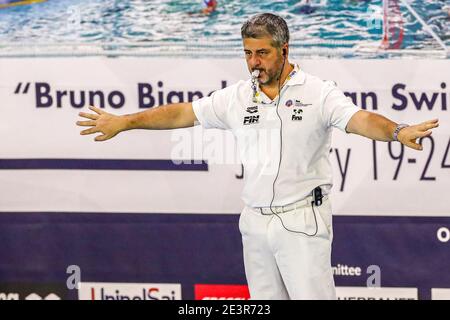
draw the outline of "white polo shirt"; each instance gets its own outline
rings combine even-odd
[[[215,91],[212,95],[193,102],[193,110],[202,127],[231,130],[236,139],[244,169],[244,186],[242,198],[246,205],[253,207],[277,206],[286,205],[302,199],[309,195],[315,187],[321,186],[325,194],[329,193],[332,185],[332,170],[329,158],[331,144],[332,128],[336,127],[344,132],[349,119],[360,109],[330,81],[325,81],[301,71],[297,65],[288,77],[281,91],[277,115],[277,104],[279,97],[272,100],[259,90],[253,91],[251,80],[241,81],[224,89]]]

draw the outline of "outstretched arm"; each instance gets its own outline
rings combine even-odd
[[[357,134],[374,140],[383,141],[393,141],[393,134],[397,126],[398,125],[394,122],[381,115],[363,110],[360,110],[354,114],[348,123],[346,128],[347,132]],[[423,150],[422,146],[416,142],[417,139],[431,135],[432,133],[431,129],[435,128],[439,126],[438,119],[434,119],[416,125],[412,125],[402,129],[398,134],[398,141],[407,146],[416,150]]]
[[[155,130],[183,128],[193,126],[197,120],[192,107],[192,103],[179,103],[161,106],[137,113],[127,115],[119,116],[108,113],[96,107],[91,106],[90,109],[95,113],[88,113],[80,112],[79,116],[90,119],[86,121],[77,121],[76,125],[91,127],[80,132],[81,136],[100,132],[102,134],[95,137],[95,141],[104,141],[113,137],[123,131],[134,129],[151,129]]]

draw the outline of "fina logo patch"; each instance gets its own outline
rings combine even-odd
[[[254,106],[250,107],[247,107],[246,112],[253,114],[253,113],[257,113],[258,111],[258,106]]]
[[[293,112],[291,120],[294,121],[300,121],[302,120],[302,116],[303,110],[301,109],[293,109]]]

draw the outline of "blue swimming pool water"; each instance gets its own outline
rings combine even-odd
[[[201,0],[67,0],[49,0],[43,3],[0,9],[0,43],[63,43],[74,42],[91,43],[112,42],[142,44],[162,41],[167,43],[193,41],[202,41],[214,43],[240,43],[240,26],[244,20],[255,13],[264,12],[278,13],[286,19],[290,27],[292,40],[298,45],[326,47],[330,48],[349,47],[365,42],[379,42],[382,37],[382,1],[344,0],[312,1],[315,5],[309,8],[299,6],[297,0],[278,1],[260,0],[219,0],[218,10],[210,16],[189,13],[198,11],[203,7]],[[450,45],[449,17],[443,9],[444,5],[450,5],[450,0],[415,0],[409,1],[423,19],[429,23],[446,44]],[[425,31],[417,20],[405,8],[401,7],[402,17],[404,21],[405,36],[401,48],[405,49],[416,48],[440,49],[435,40]]]

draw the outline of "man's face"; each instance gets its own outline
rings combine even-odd
[[[258,38],[260,39],[250,38],[244,38],[243,41],[245,55],[247,64],[249,71],[259,70],[260,72],[258,79],[259,84],[263,86],[266,85],[268,86],[275,85],[283,67],[283,57],[281,53],[281,49],[272,46],[272,40],[270,37]]]

